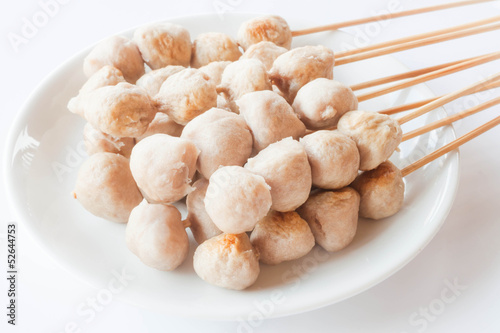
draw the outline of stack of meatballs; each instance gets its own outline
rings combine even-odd
[[[258,279],[261,263],[271,265],[303,257],[317,244],[329,252],[339,251],[351,243],[356,232],[359,216],[380,219],[395,214],[403,204],[404,184],[400,171],[388,160],[401,141],[401,130],[397,122],[385,115],[357,110],[358,102],[350,88],[333,79],[334,52],[320,45],[291,48],[292,35],[286,20],[277,16],[262,16],[241,24],[236,40],[223,33],[203,33],[193,41],[185,28],[173,23],[155,23],[137,29],[131,39],[119,35],[100,41],[84,60],[83,70],[88,79],[79,92],[68,104],[69,110],[87,120],[83,135],[89,158],[80,168],[73,195],[92,214],[114,222],[126,223],[126,242],[128,247],[144,264],[159,270],[170,271],[182,264],[189,252],[188,226],[198,244],[194,256],[194,270],[204,280],[216,286],[239,290],[249,287]],[[188,214],[185,220],[173,203],[186,199]]]

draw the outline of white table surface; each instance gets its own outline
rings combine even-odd
[[[433,240],[413,261],[385,281],[365,292],[340,303],[307,313],[283,318],[267,320],[253,328],[252,332],[408,332],[500,332],[500,326],[500,219],[500,128],[496,128],[461,148],[461,164],[460,187],[453,207],[443,227]],[[54,2],[49,0],[3,1],[0,5],[0,92],[0,140],[4,142],[11,123],[26,98],[39,82],[57,66],[82,48],[104,37],[146,22],[199,13],[213,13],[219,8],[229,11],[275,13],[285,17],[305,17],[321,24],[368,16],[394,5],[403,10],[440,3],[445,1],[376,0],[330,1],[311,0],[305,1],[267,0],[153,1],[109,0],[63,1],[41,28],[15,50],[9,41],[9,33],[20,34],[24,19],[30,19],[41,10],[41,3]],[[29,238],[19,223],[19,242],[18,323],[16,327],[6,325],[5,309],[0,311],[1,332],[64,332],[69,323],[76,322],[82,332],[247,332],[238,322],[211,322],[165,316],[115,300],[96,313],[88,324],[76,312],[80,305],[96,295],[97,290],[62,269]],[[480,19],[500,13],[500,0],[490,3],[396,20],[382,28],[364,26],[344,29],[359,36],[361,42],[373,43]],[[396,58],[413,69],[500,50],[500,31],[395,54]],[[498,71],[499,61],[431,82],[429,86],[438,95],[455,90]],[[499,114],[499,106],[457,124],[456,131],[461,135]],[[0,234],[5,234],[7,222],[14,219],[6,200],[7,194],[3,185],[0,190]],[[448,112],[459,112],[473,100],[469,99],[447,105]],[[7,304],[6,283],[2,273],[0,285],[0,304]],[[1,239],[1,270],[5,271],[5,239]],[[453,291],[448,285],[455,282],[466,288]],[[477,100],[484,101],[488,96],[481,95]]]

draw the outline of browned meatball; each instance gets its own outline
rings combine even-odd
[[[170,76],[179,72],[186,68],[182,66],[176,66],[170,65],[165,67],[150,71],[142,76],[136,83],[137,85],[141,87],[148,92],[151,97],[153,97],[159,92],[162,85]]]
[[[213,32],[201,34],[194,40],[192,50],[191,67],[198,68],[215,61],[235,61],[239,59],[242,54],[236,42],[228,34]]]
[[[252,45],[264,41],[269,41],[274,43],[287,49],[290,49],[292,41],[292,34],[289,26],[285,19],[279,16],[271,15],[262,16],[243,22],[238,31],[238,43],[246,50]]]
[[[165,134],[176,137],[180,137],[184,126],[178,124],[174,121],[166,114],[161,112],[157,112],[154,118],[148,127],[146,131],[140,136],[136,138],[137,143],[138,142],[145,138],[155,134]]]
[[[272,42],[267,41],[263,41],[256,44],[251,45],[245,52],[240,59],[256,59],[262,62],[265,66],[266,70],[270,70],[273,64],[277,57],[284,53],[288,51],[286,48],[279,46]]]

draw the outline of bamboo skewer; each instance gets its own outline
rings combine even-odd
[[[335,62],[337,66],[384,55],[392,53],[429,45],[442,42],[464,37],[496,30],[500,28],[500,22],[495,24],[468,29],[446,34],[440,35],[418,40],[414,40],[410,42],[395,45],[381,49],[374,50],[337,59]]]
[[[415,171],[421,167],[431,162],[447,153],[456,149],[463,144],[471,140],[489,130],[500,124],[500,115],[492,120],[477,128],[464,135],[439,149],[429,154],[417,161],[407,166],[401,170],[403,177],[404,177]]]
[[[447,67],[428,73],[420,75],[412,79],[410,79],[404,82],[395,84],[389,87],[370,92],[357,96],[358,102],[365,101],[377,97],[421,83],[454,73],[476,66],[495,60],[500,59],[500,51],[475,58]]]
[[[487,2],[494,1],[492,0],[471,0],[467,1],[461,1],[445,4],[422,8],[404,11],[396,13],[391,13],[387,15],[385,19],[390,19],[413,15],[458,7],[477,4]],[[320,32],[332,30],[336,30],[341,28],[373,22],[381,20],[381,17],[375,16],[371,17],[359,19],[333,24],[312,28],[300,30],[293,31],[291,36],[300,36]]]
[[[500,16],[498,15],[496,16],[452,27],[429,32],[410,36],[366,46],[352,50],[345,51],[336,53],[336,57],[339,59],[344,57],[379,49],[410,42],[415,40],[419,40],[441,35],[447,34],[472,28],[482,26],[500,21]]]

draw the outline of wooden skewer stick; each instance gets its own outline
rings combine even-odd
[[[387,14],[385,17],[377,16],[359,19],[323,26],[301,30],[293,31],[291,36],[299,36],[314,33],[332,30],[336,30],[341,28],[346,27],[372,22],[378,21],[386,19],[390,19],[413,15],[435,11],[464,6],[488,2],[494,0],[473,0],[469,1],[460,1],[451,3],[428,7],[422,8]]]
[[[379,43],[351,50],[340,52],[338,52],[334,55],[339,59],[348,56],[378,49],[381,49],[392,46],[410,42],[415,40],[419,40],[439,35],[442,35],[472,28],[482,26],[500,21],[500,16],[495,16],[490,18],[480,20],[452,27],[429,32],[414,35],[393,40]]]
[[[384,55],[392,53],[429,45],[464,37],[496,30],[500,28],[500,22],[495,24],[468,29],[446,34],[413,41],[384,48],[344,57],[336,60],[335,63],[338,66],[354,62]]]
[[[389,87],[385,87],[381,89],[363,94],[357,96],[358,102],[364,101],[390,93],[396,91],[413,86],[417,84],[425,82],[444,76],[464,70],[476,66],[495,60],[500,59],[500,51],[492,53],[469,60],[428,73],[420,75],[412,79],[407,80],[401,83],[395,84]]]
[[[430,103],[427,104],[404,116],[398,119],[399,124],[403,124],[411,120],[420,116],[454,100],[461,97],[478,91],[488,84],[500,80],[500,73],[497,73],[483,80],[452,93],[447,94]]]
[[[402,140],[402,142],[406,141],[415,137],[423,134],[435,129],[443,126],[448,125],[454,122],[494,106],[500,103],[500,96],[491,100],[473,107],[466,110],[444,118],[433,122],[417,129],[404,134]]]
[[[481,126],[473,130],[448,144],[437,150],[429,154],[417,161],[409,165],[401,170],[403,177],[404,177],[415,171],[421,167],[431,162],[445,154],[451,151],[456,149],[463,144],[482,134],[487,131],[500,124],[500,115],[492,120]]]
[[[432,102],[444,96],[444,95],[436,97],[435,97],[420,101],[412,103],[401,105],[379,111],[379,113],[389,115],[391,115],[420,107]],[[486,85],[477,90],[475,93],[496,88],[500,87],[500,81],[496,81]]]

